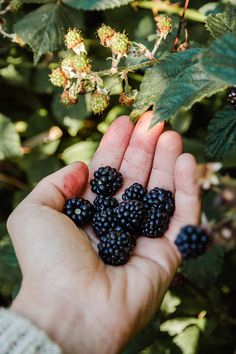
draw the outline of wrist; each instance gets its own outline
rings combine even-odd
[[[113,342],[109,343],[108,339],[113,337],[113,336],[103,332],[101,334],[99,329],[85,310],[90,308],[82,305],[83,311],[76,307],[76,301],[72,311],[71,303],[73,300],[63,298],[59,291],[49,294],[48,291],[44,293],[43,289],[35,291],[32,286],[28,287],[23,286],[11,306],[11,310],[17,314],[28,319],[33,324],[45,332],[50,339],[60,346],[65,354],[93,354],[99,349],[100,354],[117,354],[121,348],[118,344]],[[95,325],[96,330],[92,331]]]

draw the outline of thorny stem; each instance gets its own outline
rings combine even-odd
[[[162,41],[163,37],[164,36],[160,36],[156,42],[154,47],[151,53],[153,57],[154,57],[154,56],[160,45]]]
[[[131,72],[136,71],[149,66],[152,66],[159,62],[159,59],[153,59],[139,64],[133,65],[126,67],[122,67],[118,68],[117,73],[118,74],[124,73],[125,74]],[[100,76],[107,76],[111,75],[111,69],[106,69],[108,70],[104,70],[96,73]]]
[[[184,8],[180,7],[176,4],[172,4],[161,1],[155,2],[157,1],[135,1],[131,3],[134,8],[144,8],[153,10],[166,12],[172,14],[176,14],[180,16],[183,12]],[[197,10],[193,9],[187,9],[185,16],[186,19],[198,22],[204,22],[206,17],[201,13]]]
[[[179,23],[177,34],[174,42],[173,51],[176,51],[177,49],[177,48],[179,41],[181,31],[182,27],[183,23],[184,25],[185,19],[184,21],[185,16],[189,3],[190,0],[185,0],[185,3],[182,14],[180,18]],[[186,26],[185,28],[185,35],[186,33]]]
[[[4,31],[0,25],[0,32],[4,38],[5,37],[8,38],[12,40],[14,39],[14,34],[10,34]]]

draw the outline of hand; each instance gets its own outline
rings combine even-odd
[[[88,168],[82,163],[74,163],[43,179],[24,201],[17,207],[8,219],[8,227],[23,274],[23,282],[19,293],[12,305],[12,310],[28,318],[45,331],[69,354],[118,353],[132,337],[145,326],[158,309],[180,262],[180,256],[173,242],[180,228],[187,224],[196,224],[199,218],[200,208],[198,188],[194,180],[196,165],[194,158],[189,154],[182,154],[182,139],[177,133],[170,131],[162,133],[164,124],[160,123],[147,132],[152,113],[148,112],[142,116],[135,127],[127,117],[121,117],[114,122],[103,138],[90,166],[90,178],[99,166],[109,165],[121,171],[124,177],[124,189],[135,181],[145,185],[150,189],[159,186],[175,192],[176,210],[168,229],[163,238],[152,239],[143,237],[138,238],[136,248],[128,263],[118,267],[106,266],[98,257],[95,250],[97,241],[90,228],[83,230],[78,228],[62,211],[65,200],[75,195],[80,195],[91,200],[95,197],[88,188]],[[116,196],[120,198],[122,191]]]

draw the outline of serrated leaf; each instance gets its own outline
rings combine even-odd
[[[214,79],[202,70],[198,63],[186,68],[181,74],[172,80],[166,88],[163,93],[158,99],[155,104],[154,109],[154,113],[151,125],[153,126],[160,121],[166,120],[169,118],[174,118],[179,111],[184,111],[190,109],[196,102],[200,102],[203,98],[208,97],[227,87],[222,81]]]
[[[42,55],[50,51],[55,51],[63,46],[65,32],[67,28],[80,25],[81,17],[80,13],[65,6],[60,3],[44,4],[28,14],[15,24],[14,30],[19,37],[27,44],[31,47],[34,53],[34,62],[36,65]]]
[[[206,27],[214,38],[217,38],[228,32],[235,32],[236,30],[236,10],[234,7],[228,6],[224,12],[223,13],[213,14],[209,15],[206,20]]]
[[[208,132],[206,146],[205,150],[208,157],[212,158],[216,158],[220,159],[233,150],[236,150],[236,112],[232,107],[220,112],[217,112],[214,118],[210,122],[208,126]]]
[[[147,70],[144,77],[143,81],[140,87],[140,91],[137,97],[130,117],[134,120],[144,112],[155,103],[164,91],[173,78],[174,78],[181,74],[183,70],[190,66],[194,64],[194,59],[200,52],[201,54],[201,49],[191,49],[184,52],[177,53],[171,54],[166,58],[162,60],[152,68]]]
[[[111,9],[117,7],[118,7],[129,4],[129,3],[134,0],[88,0],[90,1],[84,0],[63,0],[64,3],[69,6],[77,9],[88,10],[102,10]]]
[[[232,85],[236,84],[236,35],[232,33],[228,33],[223,36],[215,40],[211,45],[202,55],[201,60],[201,64],[204,70],[211,75],[226,82],[227,84]]]
[[[222,271],[223,262],[225,251],[223,247],[217,246],[213,246],[213,248],[209,251],[203,255],[195,259],[187,260],[183,262],[182,271],[185,276],[194,284],[201,288],[205,289],[209,289],[214,283],[217,277]]]
[[[18,156],[21,155],[20,146],[21,148],[20,139],[18,133],[17,133],[15,128],[10,119],[5,116],[1,114],[0,115],[0,160],[14,156]]]

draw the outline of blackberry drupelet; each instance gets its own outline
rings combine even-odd
[[[94,211],[93,205],[87,200],[86,200],[82,198],[72,197],[65,202],[64,209],[64,213],[79,226],[82,226],[87,224],[91,221]]]
[[[179,250],[182,255],[182,258],[185,259],[194,258],[205,253],[208,241],[209,241],[209,237],[205,230],[199,227],[192,225],[188,225],[182,228],[181,228],[180,232],[177,236],[175,243],[177,246]]]
[[[234,108],[236,111],[236,85],[234,86],[233,86],[228,90],[228,94],[227,97],[228,101]]]
[[[153,238],[161,237],[167,229],[168,227],[169,221],[169,217],[164,209],[160,207],[156,207],[156,208],[149,209],[147,213],[147,218],[143,223],[141,226],[141,234],[148,237]]]
[[[133,200],[132,201],[122,202],[115,208],[114,209],[114,213],[116,217],[117,221],[117,224],[121,226],[123,229],[131,232],[137,230],[141,224],[146,214],[146,210],[144,207],[142,202]]]
[[[107,234],[101,237],[100,244],[99,242],[98,247],[99,255],[104,262],[104,263],[115,266],[126,264],[128,260],[131,253],[135,245],[135,240],[129,232],[122,230],[122,228],[118,226]]]
[[[109,208],[113,208],[117,206],[118,206],[118,201],[114,198],[109,196],[105,196],[99,195],[95,198],[94,203],[94,207],[96,212],[100,212],[108,209]]]
[[[182,273],[178,272],[177,272],[174,277],[172,281],[171,286],[173,288],[180,288],[184,286],[186,284],[187,280],[183,275]]]
[[[111,168],[110,166],[105,166],[107,167],[101,167],[94,173],[94,177],[95,178],[90,181],[91,188],[93,192],[99,195],[110,196],[114,195],[122,185],[123,181],[123,177],[121,173],[116,170],[115,168]]]
[[[116,219],[113,209],[109,208],[109,209],[99,212],[95,213],[92,220],[92,227],[94,231],[98,238],[100,238],[105,235],[113,228],[117,226]]]
[[[152,208],[156,208],[156,205],[163,207],[166,211],[169,216],[173,216],[175,208],[175,202],[171,191],[168,191],[158,187],[155,187],[146,194],[146,195],[143,199],[144,204],[148,209]]]
[[[133,184],[125,190],[124,194],[122,195],[122,199],[125,201],[132,200],[143,201],[143,199],[146,195],[147,191],[142,185],[138,183],[135,183]]]

